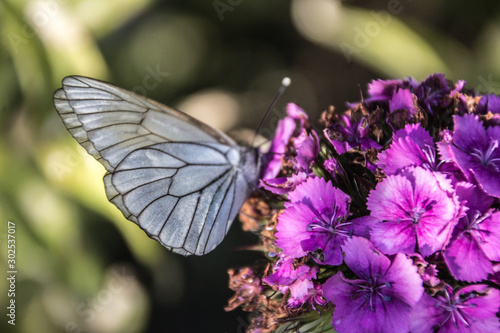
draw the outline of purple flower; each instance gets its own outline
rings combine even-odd
[[[436,269],[436,265],[427,263],[420,254],[414,254],[410,256],[413,261],[413,265],[418,266],[418,271],[424,284],[431,287],[435,287],[439,285],[441,281],[438,277],[438,270]]]
[[[328,279],[323,286],[323,293],[325,298],[336,305],[332,320],[332,324],[337,332],[371,332],[375,333],[398,332],[406,333],[409,329],[409,316],[413,308],[419,300],[423,292],[422,282],[415,266],[412,265],[412,261],[402,254],[397,254],[391,260],[380,252],[366,239],[359,237],[353,237],[345,241],[343,248],[345,252],[345,263],[359,278],[355,280],[346,279],[341,272]]]
[[[462,80],[458,80],[456,84],[454,89],[450,92],[448,100],[453,103],[454,114],[464,115],[462,114],[474,112],[474,108],[476,107],[477,100],[475,100],[474,94],[475,93],[471,92],[472,95],[468,95],[460,92],[464,89],[466,81]],[[446,101],[443,105],[447,105]]]
[[[358,121],[350,117],[344,115],[340,117],[340,121],[324,130],[324,134],[333,146],[338,154],[342,154],[351,150],[356,149],[367,150],[371,148],[379,149],[383,148],[379,144],[369,137],[370,129],[366,117],[361,117]]]
[[[375,108],[375,105],[380,105],[384,107],[388,105],[389,100],[391,100],[395,92],[400,88],[413,90],[418,84],[413,78],[409,78],[405,80],[395,79],[397,80],[380,80],[382,79],[374,80],[368,84],[368,93],[369,97],[363,101],[367,106]],[[348,103],[348,106],[352,108],[356,106],[356,103]]]
[[[450,94],[451,90],[445,77],[444,74],[438,73],[431,75],[419,84],[413,91],[418,98],[420,103],[427,112],[434,115],[434,108],[439,107],[444,107],[448,106],[442,103],[446,98]]]
[[[319,139],[317,133],[312,129],[310,136],[309,134],[297,150],[296,164],[295,169],[298,171],[303,171],[307,173],[312,173],[311,166],[315,161],[320,151]]]
[[[295,190],[289,193],[288,198],[290,202],[285,203],[285,210],[278,218],[276,245],[282,249],[284,253],[294,258],[302,257],[311,252],[320,251],[313,256],[324,264],[338,265],[342,263],[341,245],[353,232],[353,225],[346,221],[349,214],[350,197],[340,190],[332,186],[331,182],[327,182],[322,178],[311,178],[297,186]]]
[[[471,184],[465,183],[459,183],[456,187],[457,194],[461,201],[466,201],[467,213],[459,221],[453,232],[452,239],[448,247],[444,252],[444,257],[449,268],[454,277],[461,280],[477,282],[487,278],[489,274],[494,274],[492,261],[500,261],[500,212],[492,212],[490,208],[494,201],[492,197],[487,196],[484,192]]]
[[[296,129],[291,139],[291,142],[294,148],[297,149],[301,146],[302,142],[306,139],[308,130],[310,128],[309,119],[307,114],[302,108],[297,105],[293,103],[289,103],[287,106],[287,112],[288,116],[296,121],[297,125]]]
[[[229,300],[228,304],[225,308],[226,311],[230,311],[235,309],[241,305],[245,311],[255,311],[259,305],[260,294],[263,292],[264,288],[261,283],[261,280],[256,273],[250,267],[245,267],[237,271],[233,269],[228,269],[229,279],[229,288],[235,291],[235,295]]]
[[[399,130],[394,133],[391,146],[378,154],[378,160],[377,165],[386,175],[396,174],[405,168],[411,166],[419,166],[429,170],[436,171],[447,174],[450,179],[454,182],[466,180],[462,173],[455,163],[437,160],[436,152],[433,140],[428,132],[422,128],[420,124],[407,124],[404,128]],[[446,131],[444,135],[449,134]]]
[[[309,175],[303,172],[296,173],[298,174],[293,174],[289,177],[283,177],[267,179],[261,179],[258,187],[262,187],[267,190],[275,194],[280,195],[284,195],[295,189],[297,185],[298,185],[307,179]]]
[[[262,280],[271,286],[274,286],[284,294],[289,290],[293,298],[300,299],[306,297],[311,289],[315,287],[311,279],[315,279],[318,269],[317,267],[311,267],[307,265],[297,265],[294,259],[284,255],[279,259],[276,263],[273,269],[275,272]]]
[[[470,285],[459,290],[454,293],[451,287],[447,286],[444,291],[445,294],[432,297],[425,293],[411,315],[411,333],[452,332],[477,333],[496,332],[500,332],[500,324],[498,319],[495,314],[499,310],[500,304],[500,291],[485,285]]]
[[[287,106],[287,117],[278,121],[276,132],[270,147],[269,152],[263,155],[263,165],[267,166],[263,168],[262,179],[276,178],[281,168],[282,160],[287,150],[287,146],[292,142],[296,149],[307,136],[306,128],[309,126],[309,120],[307,115],[302,108],[293,103],[289,103]]]
[[[450,92],[450,96],[452,97],[456,94],[460,94],[460,93],[463,89],[465,87],[466,81],[464,80],[458,80],[456,84],[455,83],[455,88]]]
[[[389,109],[391,113],[397,110],[408,110],[410,117],[412,117],[418,112],[418,108],[417,97],[407,89],[399,89],[392,97],[389,101]]]
[[[500,126],[492,126],[485,129],[477,116],[467,114],[463,116],[454,116],[455,129],[452,138],[447,137],[442,141],[438,143],[439,151],[443,160],[454,161],[469,178],[471,182],[475,183],[474,180],[489,194],[496,197],[500,197],[500,150],[499,146],[500,136]]]
[[[319,153],[319,139],[315,131],[311,131],[311,135],[308,135],[306,130],[309,126],[309,120],[306,113],[296,104],[290,103],[287,106],[287,117],[279,121],[276,133],[268,153],[263,156],[263,164],[267,166],[263,170],[259,186],[273,193],[280,195],[286,194],[308,177],[313,175],[311,168]],[[276,178],[280,171],[284,160],[289,160],[293,162],[293,170],[296,172],[287,177],[280,177]],[[294,155],[295,150],[297,152],[295,157]]]
[[[493,114],[500,114],[500,96],[493,94],[488,94],[482,96],[480,101],[477,107],[477,110],[478,114],[485,114],[489,112]]]
[[[368,90],[369,98],[372,100],[382,101],[385,100],[387,101],[391,99],[397,89],[403,85],[403,80],[395,79],[397,80],[383,80],[379,79],[377,80],[372,80],[372,82],[368,84]]]
[[[448,82],[443,74],[437,73],[428,77],[424,80],[418,83],[412,78],[401,80],[374,80],[368,86],[368,98],[362,101],[370,110],[374,110],[378,107],[384,110],[389,110],[393,112],[397,109],[404,109],[410,111],[410,114],[415,114],[419,107],[423,108],[427,113],[433,115],[437,108],[445,108],[451,105],[456,94],[460,94],[465,84],[465,81],[458,81],[452,90]],[[348,107],[354,108],[357,103],[348,103]]]
[[[391,146],[378,154],[378,161],[377,166],[383,170],[388,175],[396,174],[401,170],[409,166],[421,166],[427,169],[433,170],[437,170],[436,161],[436,156],[434,147],[434,143],[429,133],[418,124],[407,124],[405,128],[399,130],[394,133]]]
[[[294,132],[296,127],[296,122],[291,118],[286,116],[286,118],[279,120],[277,126],[276,133],[269,149],[269,152],[263,155],[263,165],[266,165],[261,176],[262,179],[272,178],[276,177],[281,169],[282,159],[286,151],[286,147],[288,144]]]
[[[338,161],[335,158],[331,158],[324,161],[324,168],[331,176],[334,180],[334,181],[339,182],[339,178],[345,176],[344,172],[341,166]]]
[[[297,148],[297,155],[294,164],[294,169],[295,173],[293,173],[288,177],[284,177],[261,179],[259,186],[275,194],[284,195],[293,190],[296,186],[304,181],[309,177],[314,176],[314,174],[311,168],[315,162],[320,150],[319,139],[315,131],[311,131],[311,135],[307,136],[301,143],[300,147]]]
[[[301,107],[294,103],[288,103],[287,106],[287,112],[288,116],[298,121],[299,125],[299,132],[303,129],[309,128],[309,118],[307,114]]]
[[[377,185],[368,197],[367,206],[371,213],[370,233],[372,242],[385,254],[395,254],[399,252],[407,254],[418,252],[425,257],[444,247],[448,241],[460,211],[460,207],[450,185],[450,181],[442,174],[429,171],[419,167],[410,167],[399,174],[389,176]]]
[[[319,282],[314,282],[313,287],[308,290],[307,294],[299,298],[291,297],[288,300],[288,305],[292,308],[302,308],[305,304],[309,304],[313,309],[317,310],[315,305],[321,305],[319,306],[325,305],[326,301],[323,297],[323,291],[322,286]]]

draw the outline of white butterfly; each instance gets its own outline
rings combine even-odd
[[[99,80],[78,76],[70,76],[63,79],[61,88],[54,93],[54,104],[67,129],[82,146],[107,169],[104,179],[106,193],[109,200],[119,208],[126,218],[140,226],[150,237],[158,241],[169,250],[184,255],[203,255],[211,251],[222,241],[245,200],[256,185],[260,163],[256,149],[239,146],[226,135],[179,111]]]

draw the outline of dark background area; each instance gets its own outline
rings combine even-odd
[[[224,307],[233,293],[228,287],[227,270],[259,262],[261,256],[258,252],[241,249],[256,243],[256,235],[242,231],[237,220],[222,244],[207,256],[186,258],[169,253],[130,222],[105,198],[102,177],[104,170],[68,134],[52,105],[52,95],[64,76],[78,74],[102,79],[187,112],[218,128],[248,141],[285,75],[292,79],[292,84],[281,98],[266,121],[262,134],[272,133],[288,102],[299,103],[315,122],[330,104],[342,111],[346,101],[358,101],[371,80],[412,76],[420,80],[435,72],[444,72],[450,80],[466,79],[467,87],[490,93],[500,90],[500,3],[496,1],[337,1],[331,0],[251,1],[53,0],[28,1],[4,0],[0,5],[0,259],[3,271],[7,272],[7,221],[16,223],[16,326],[7,325],[4,309],[1,313],[0,332],[243,332],[248,322],[248,314],[241,311],[225,312]],[[5,309],[9,301],[7,279],[0,279],[0,308]]]

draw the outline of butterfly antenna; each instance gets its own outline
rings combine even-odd
[[[284,77],[282,81],[280,87],[277,92],[266,111],[265,115],[262,118],[257,127],[251,146],[253,146],[256,138],[265,120],[272,109],[279,98],[284,92],[286,89],[291,83],[291,79],[287,77]]]

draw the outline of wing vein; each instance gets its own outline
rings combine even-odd
[[[209,234],[207,238],[207,242],[205,244],[203,253],[204,252],[206,251],[206,246],[208,245],[210,237],[212,233],[214,227],[217,221],[218,216],[225,201],[227,196],[227,194],[233,183],[235,178],[234,175],[233,176],[229,185],[225,192],[223,199],[219,208],[218,209],[214,219],[214,222],[210,228]],[[227,228],[227,224],[228,222],[226,220],[226,225],[224,229],[224,232]]]
[[[211,199],[210,201],[209,208],[210,211],[210,206],[211,208],[213,204],[215,199],[221,188],[224,184],[224,180],[218,187]],[[202,232],[199,233],[197,241],[197,244],[199,244],[200,239],[203,232],[204,227],[206,224],[207,219],[209,214],[206,214],[204,220],[203,225]],[[221,202],[221,207],[224,200],[226,198],[223,198],[223,199]],[[212,224],[212,228],[216,221],[216,219],[214,219],[214,223]],[[209,235],[207,238],[207,244],[210,234],[210,232]],[[203,250],[205,251],[206,247],[206,243]]]
[[[93,86],[79,78],[73,76],[73,78],[82,83],[88,88],[95,89],[100,91],[111,95],[116,97],[120,100],[125,101],[132,104],[136,106],[144,107],[144,105],[141,105],[131,101],[123,99],[124,98],[120,96],[115,93],[97,86]],[[128,95],[131,93],[120,88],[110,85],[114,88]],[[66,85],[70,87],[77,88],[83,88],[80,86],[72,85],[67,83]],[[101,81],[95,80],[102,84],[109,85],[109,84],[106,83]],[[98,100],[99,100],[97,97],[90,100]],[[84,99],[81,100],[89,100],[91,99],[86,98]],[[108,100],[106,99],[100,99],[102,100]],[[74,99],[72,100],[76,100],[78,99]]]
[[[201,188],[197,190],[190,192],[187,193],[180,196],[173,195],[171,194],[167,194],[173,197],[180,198],[184,198],[182,197],[188,196],[195,193],[202,191],[207,188],[214,183],[225,176],[232,170],[229,169],[217,177],[209,183]]]

